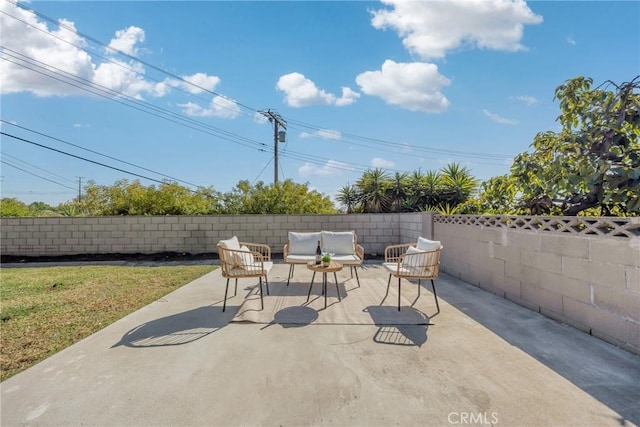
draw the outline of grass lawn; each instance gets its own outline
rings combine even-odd
[[[215,269],[211,264],[191,266],[150,267],[90,266],[29,268],[1,268],[0,275],[0,382],[101,329],[119,319]]]

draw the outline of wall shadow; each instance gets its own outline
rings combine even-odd
[[[581,389],[620,414],[622,418],[615,421],[621,425],[640,425],[640,357],[606,342],[479,288],[446,274],[441,274],[437,284],[439,298],[459,310],[509,343],[518,348],[571,382]]]

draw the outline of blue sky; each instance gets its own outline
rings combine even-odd
[[[514,156],[527,150],[538,132],[557,129],[558,103],[553,100],[555,88],[568,79],[581,75],[592,78],[596,87],[608,80],[622,84],[640,74],[640,1],[382,1],[261,1],[27,2],[18,7],[11,1],[0,0],[1,54],[0,68],[2,169],[2,197],[55,204],[76,198],[79,182],[112,185],[120,179],[139,180],[146,186],[168,178],[193,189],[202,186],[228,192],[241,180],[274,182],[273,126],[258,112],[272,109],[287,122],[287,142],[279,144],[278,178],[303,183],[331,197],[343,186],[354,182],[369,168],[382,167],[390,173],[437,170],[453,162],[464,165],[480,180],[507,173]]]

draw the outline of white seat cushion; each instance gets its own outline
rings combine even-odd
[[[293,255],[289,254],[285,260],[286,263],[304,264],[310,261],[315,260],[315,255]]]
[[[288,232],[289,248],[289,254],[296,255],[314,255],[319,241],[321,240],[321,232]]]
[[[416,268],[408,267],[401,265],[399,269],[397,263],[388,263],[383,263],[383,267],[393,275],[400,276],[410,276],[418,278],[422,277],[426,278],[432,275],[434,271],[433,267],[425,268]]]
[[[355,255],[336,255],[332,257],[332,260],[342,263],[344,265],[359,265],[363,262],[360,258]]]
[[[335,255],[351,255],[355,254],[355,244],[354,231],[340,232],[322,231],[322,246],[327,249],[332,248],[334,251]]]
[[[255,262],[251,265],[244,266],[240,267],[235,267],[229,270],[229,276],[246,276],[248,273],[258,275],[265,275],[269,273],[273,266],[273,262],[269,261],[261,264],[260,262]]]
[[[398,273],[398,263],[394,262],[385,262],[387,263],[383,263],[383,267],[388,271],[394,275]],[[408,275],[411,271],[401,266],[400,267],[400,272],[399,270],[400,275]]]
[[[429,252],[437,250],[442,248],[441,242],[439,241],[435,241],[431,240],[421,237],[419,237],[417,243],[416,248],[422,251],[425,251]]]

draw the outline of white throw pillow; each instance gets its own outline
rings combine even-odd
[[[426,251],[429,252],[437,250],[441,248],[442,246],[440,241],[435,241],[431,240],[421,237],[419,237],[417,243],[416,248],[422,251]]]
[[[234,252],[237,264],[240,268],[244,268],[253,265],[255,261],[254,256],[247,246],[243,245],[240,249],[241,252]]]
[[[355,253],[354,231],[339,232],[322,231],[322,246],[327,249],[332,248],[336,255],[351,255]]]
[[[289,254],[294,255],[314,255],[318,244],[321,239],[321,232],[288,232],[289,246]]]
[[[238,250],[240,249],[240,245],[237,237],[233,236],[232,238],[224,240],[220,240],[218,244],[224,248],[234,250]]]
[[[417,254],[419,255],[404,256],[402,259],[402,266],[406,268],[424,268],[426,263],[427,255],[424,253],[425,251],[412,246],[410,246],[405,253],[404,255]]]

